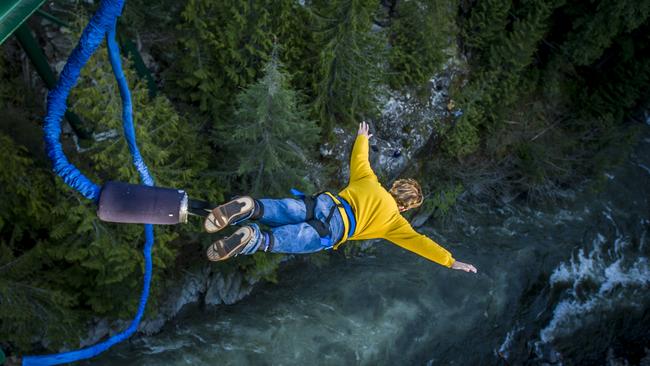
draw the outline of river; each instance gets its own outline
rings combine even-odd
[[[479,271],[477,275],[446,269],[386,242],[376,243],[374,253],[349,259],[337,252],[321,267],[307,261],[294,261],[282,268],[278,283],[260,284],[251,295],[235,305],[210,307],[189,306],[157,335],[137,338],[116,347],[91,362],[95,365],[460,365],[561,365],[650,363],[650,279],[648,231],[650,227],[650,126],[644,126],[643,137],[626,163],[608,172],[603,189],[568,192],[560,203],[537,208],[523,202],[501,207],[478,205],[463,207],[443,222],[431,222],[420,230],[448,248],[457,259],[475,264]]]

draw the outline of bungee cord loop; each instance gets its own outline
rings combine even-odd
[[[71,163],[65,155],[60,141],[61,129],[61,122],[67,108],[67,99],[71,90],[76,83],[82,69],[106,37],[109,58],[119,88],[122,104],[122,116],[124,133],[134,165],[139,174],[141,183],[148,186],[153,186],[154,182],[137,146],[133,118],[131,97],[127,81],[122,68],[119,47],[115,39],[116,25],[123,8],[124,0],[102,0],[97,10],[85,28],[77,45],[70,55],[55,87],[48,93],[47,104],[47,113],[44,124],[44,130],[46,151],[53,164],[54,171],[70,186],[87,198],[97,203],[100,197],[101,187],[93,182]],[[23,357],[23,365],[54,365],[73,362],[93,357],[128,338],[136,331],[145,311],[149,294],[152,271],[152,261],[151,252],[154,241],[153,225],[145,223],[145,242],[143,250],[144,260],[144,279],[137,312],[127,329],[95,345],[69,352],[47,355]]]

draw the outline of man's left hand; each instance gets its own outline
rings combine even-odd
[[[363,135],[367,137],[368,139],[373,136],[373,135],[369,133],[369,127],[368,123],[364,121],[365,122],[361,122],[359,125],[358,135]]]
[[[459,261],[455,261],[452,265],[451,267],[452,269],[461,270],[467,272],[477,273],[477,269],[472,265],[467,263],[464,263]]]

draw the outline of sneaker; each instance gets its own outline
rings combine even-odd
[[[251,226],[243,226],[237,230],[231,235],[216,241],[207,249],[207,256],[210,261],[222,261],[237,255],[243,252],[249,244],[253,244],[256,239],[256,230]]]
[[[242,196],[234,199],[213,209],[211,213],[207,217],[204,222],[204,229],[209,233],[213,233],[222,229],[231,224],[242,221],[250,217],[254,213],[255,207],[255,202],[253,198],[248,196]]]

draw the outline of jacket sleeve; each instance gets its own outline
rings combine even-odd
[[[455,261],[450,252],[425,235],[420,234],[413,229],[407,220],[400,216],[398,221],[393,230],[389,231],[385,238],[386,239],[403,248],[446,267],[451,267]]]
[[[368,138],[363,135],[358,135],[355,141],[352,151],[350,161],[350,182],[362,179],[368,177],[372,177],[377,179],[369,163]]]

